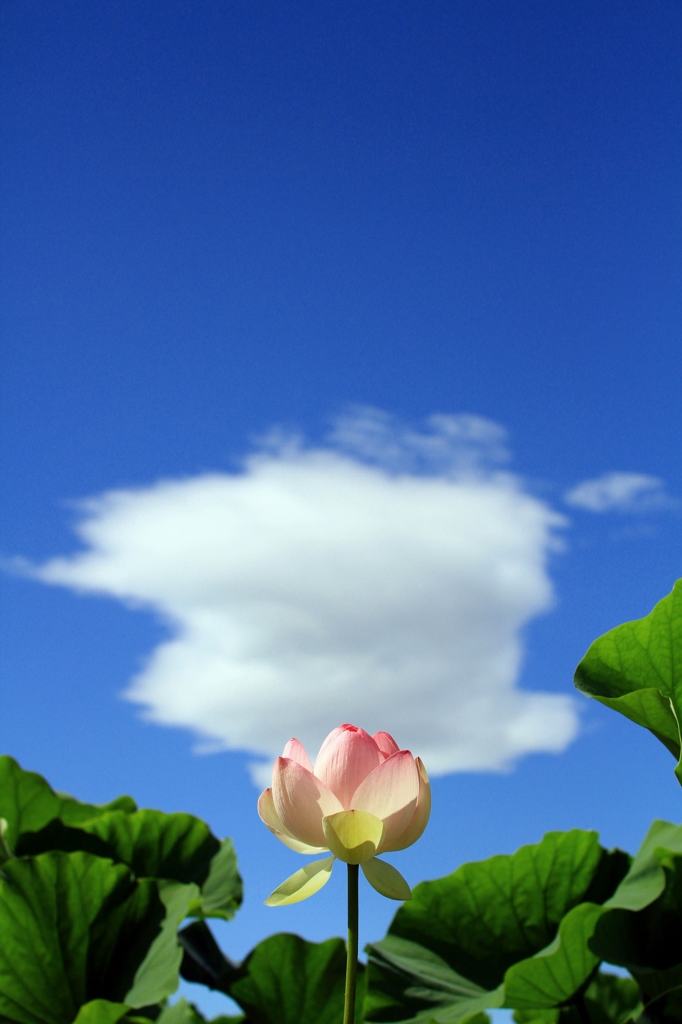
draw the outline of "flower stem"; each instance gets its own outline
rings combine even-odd
[[[358,865],[348,864],[348,932],[344,1011],[343,1024],[354,1024],[355,1014],[358,950],[358,889],[359,869]]]

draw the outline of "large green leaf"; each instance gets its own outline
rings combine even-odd
[[[682,718],[682,580],[676,582],[671,594],[660,601],[646,617],[618,626],[596,640],[590,647],[576,670],[575,684],[579,689],[651,731],[673,754],[678,761],[676,773],[682,783],[680,722]]]
[[[255,947],[240,967],[240,977],[231,983],[229,994],[245,1010],[249,1024],[338,1024],[343,1015],[346,957],[346,947],[341,939],[333,939],[320,943],[308,942],[296,935],[278,934],[268,938]],[[356,1018],[360,1022],[363,993],[362,972],[359,979]]]
[[[128,866],[137,877],[153,877],[171,879],[186,883],[194,882],[199,885],[207,878],[211,860],[220,848],[220,844],[204,823],[188,814],[167,814],[154,810],[142,810],[129,814],[118,811],[110,811],[77,827],[66,825],[61,820],[53,820],[40,831],[24,833],[17,842],[15,852],[17,856],[34,855],[56,849],[68,852],[80,850],[111,859]]]
[[[633,994],[633,985],[646,1006],[644,1020],[667,1019],[678,997],[675,993],[682,987],[682,827],[659,821],[653,824],[627,874],[611,897],[601,906],[586,902],[571,911],[561,924],[556,942],[566,943],[566,931],[578,918],[582,918],[582,935],[574,934],[574,951],[570,959],[576,982],[580,982],[580,972],[575,973],[582,959],[584,977],[588,979],[590,966],[602,960],[628,968],[635,980],[629,986],[633,1015],[636,1009]],[[527,1008],[543,1006],[543,997],[552,995],[552,986],[568,977],[568,971],[557,971],[555,963],[544,983],[537,984],[537,969],[547,953],[555,960],[556,952],[550,947],[532,960],[525,961],[508,971],[506,977],[505,1005]],[[535,983],[535,992],[512,987],[511,979],[514,972]],[[590,1009],[591,1016],[599,1022],[608,1011],[603,1006],[605,989],[602,985],[600,1010]],[[623,1008],[616,1020],[626,1020],[628,1016]]]
[[[160,1002],[177,987],[183,950],[177,938],[177,929],[186,916],[231,918],[241,902],[242,888],[231,840],[219,841],[202,821],[190,815],[136,809],[133,801],[125,797],[101,808],[55,793],[38,774],[23,771],[9,756],[0,759],[0,811],[9,824],[3,835],[4,876],[0,904],[0,946],[24,950],[19,971],[0,950],[0,1019],[23,1021],[42,1019],[32,1004],[42,999],[39,978],[50,995],[47,1020],[71,1020],[87,1002],[94,1018],[118,1013],[115,1005],[137,1008]],[[2,984],[14,969],[26,1006]],[[18,1006],[3,1015],[2,997]],[[33,938],[23,948],[14,931],[24,939]],[[43,959],[55,969],[42,972]]]
[[[628,874],[614,894],[605,904],[595,925],[589,946],[595,954],[611,963],[625,966],[636,977],[648,1001],[682,985],[682,827],[663,822],[654,822]]]
[[[611,897],[601,906],[589,903],[582,904],[569,913],[560,926],[559,936],[578,914],[583,918],[583,937],[576,947],[577,954],[581,945],[587,957],[585,968],[589,967],[589,955],[595,963],[601,960],[627,967],[635,979],[606,980],[609,976],[596,976],[602,980],[597,990],[593,982],[585,991],[585,1001],[589,1018],[597,1024],[641,1019],[642,1024],[679,1024],[682,992],[682,827],[659,821],[653,824],[627,874]],[[529,1000],[514,1001],[519,996],[507,987],[506,1004],[524,1008],[520,1021],[545,1021],[549,1024],[572,1024],[580,1019],[568,1008],[549,1014],[538,1010],[543,996],[538,986],[537,1010],[533,1011]],[[532,961],[525,961],[508,971],[506,977],[507,984],[513,971],[527,972],[528,967],[541,961],[541,954]],[[645,1005],[642,1017],[638,1018],[638,1005],[642,1001]]]
[[[589,978],[599,960],[585,945],[594,912],[589,908],[609,898],[628,869],[629,858],[619,851],[608,853],[599,845],[597,834],[577,831],[547,834],[540,844],[521,848],[516,854],[465,865],[448,877],[416,886],[412,900],[399,908],[386,939],[369,947],[370,964],[367,1015],[370,1020],[389,1021],[417,1018],[426,1020],[429,1010],[436,1021],[456,1021],[476,1008],[502,1006],[552,1006],[570,998]],[[412,949],[395,947],[395,938],[412,943]]]
[[[600,962],[586,945],[601,907],[585,902],[572,909],[561,922],[556,938],[550,945],[532,957],[521,960],[506,971],[503,983],[493,990],[483,990],[455,972],[439,957],[422,946],[390,935],[372,947],[372,965],[371,986],[366,1011],[371,1020],[407,1020],[419,1024],[435,1021],[439,1024],[459,1024],[480,1010],[501,1007],[531,1008],[536,1012],[569,1002],[589,981]],[[376,966],[382,967],[381,982],[377,987]]]
[[[0,1019],[19,1024],[71,1024],[84,1004],[99,999],[131,1005],[143,1006],[148,1001],[131,999],[137,975],[155,941],[162,933],[167,909],[153,880],[135,881],[128,868],[87,853],[50,852],[36,857],[9,860],[4,864],[0,878]],[[157,986],[154,993],[156,1002],[173,990],[178,981],[177,972],[171,986]],[[185,886],[187,902],[196,890],[193,886]]]
[[[522,1008],[517,1020],[551,1024],[577,1024],[588,1017],[576,1017],[570,1007],[583,994],[589,1018],[595,1024],[621,1023],[637,1017],[639,1001],[645,1004],[640,1024],[677,1024],[682,1017],[675,1017],[682,992],[682,827],[655,821],[629,870],[610,898],[600,905],[586,901],[568,913],[562,922],[555,942],[531,959],[523,961],[506,973],[505,1005]],[[589,978],[590,964],[601,960],[627,967],[635,980],[617,982],[597,973],[598,989],[593,980],[587,988],[577,985],[581,977]],[[565,999],[562,1009],[551,1010],[541,1005],[557,995],[556,986],[566,984],[572,973],[577,997]],[[569,954],[570,971],[556,962],[564,943]],[[545,958],[552,969],[544,980],[538,978],[537,970]],[[573,927],[577,922],[582,927],[582,935]]]
[[[613,894],[605,903],[605,908],[638,911],[655,901],[663,892],[666,886],[666,874],[661,854],[682,854],[682,826],[663,821],[656,820],[652,824],[628,871]]]
[[[339,938],[320,943],[310,943],[295,935],[279,934],[268,938],[255,947],[242,964],[235,964],[222,953],[205,923],[200,921],[191,924],[180,932],[180,940],[185,950],[181,974],[186,980],[203,984],[228,995],[244,1009],[248,1024],[338,1024],[343,1015],[346,958],[345,945]],[[360,973],[356,1006],[358,1023],[362,1018],[362,1006],[364,995],[364,970],[359,964]]]
[[[593,903],[583,903],[569,911],[560,924],[556,938],[543,950],[532,957],[522,960],[507,970],[504,981],[504,1005],[516,1008],[543,1008],[557,1006],[570,1000],[590,980],[601,959],[591,951],[587,944],[594,930],[595,922],[601,912],[601,908]]]
[[[601,903],[612,894],[629,866],[628,858],[619,851],[607,852],[599,845],[597,833],[573,830],[565,833],[549,832],[539,844],[521,847],[514,855],[499,855],[484,861],[466,864],[450,875],[436,881],[422,883],[415,888],[412,900],[400,907],[390,927],[390,934],[420,943],[439,955],[458,973],[486,989],[493,989],[502,982],[505,971],[515,963],[544,949],[554,938],[563,917],[571,908],[585,901]]]
[[[513,1020],[519,1024],[583,1024],[587,1021],[591,1024],[626,1024],[639,1016],[642,1008],[640,989],[636,982],[631,978],[598,972],[585,990],[581,1006],[568,1006],[542,1010],[516,1010],[513,1015]]]
[[[188,814],[178,813],[168,814],[154,810],[141,810],[130,813],[110,811],[75,826],[66,825],[59,819],[52,820],[39,831],[22,833],[16,844],[16,855],[32,855],[56,849],[68,852],[83,850],[128,866],[137,877],[152,877],[199,885],[200,891],[188,911],[192,916],[210,916],[231,919],[242,900],[242,885],[231,840],[227,839],[221,843],[201,820]]]
[[[365,1016],[371,1020],[408,1020],[425,1024],[434,1020],[455,1024],[467,1020],[484,1009],[503,1005],[503,985],[492,993],[454,971],[440,956],[420,944],[389,934],[386,938],[370,947],[370,979],[365,1005]]]
[[[111,858],[128,866],[137,877],[154,877],[201,885],[207,878],[212,858],[220,851],[220,843],[203,821],[186,813],[167,814],[156,810],[141,810],[128,815],[119,811],[111,812],[81,826],[83,830],[102,840]]]
[[[129,813],[137,809],[131,797],[123,796],[107,805],[99,806],[82,803],[68,795],[56,793],[42,776],[36,773],[24,771],[13,758],[3,754],[0,758],[0,817],[8,821],[5,839],[10,849],[14,850],[17,840],[24,832],[40,830],[52,820],[59,819],[70,826],[94,819],[112,810]]]

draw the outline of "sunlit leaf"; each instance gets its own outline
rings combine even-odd
[[[588,980],[599,959],[585,946],[593,911],[581,909],[580,904],[599,905],[612,894],[629,867],[629,858],[618,850],[608,854],[599,844],[596,833],[577,832],[549,833],[538,845],[521,848],[517,853],[463,866],[451,876],[416,886],[412,900],[398,910],[386,939],[369,947],[370,964],[367,1015],[371,1021],[395,1021],[417,1017],[426,1021],[430,1015],[439,1022],[456,1021],[471,1010],[466,1001],[477,998],[477,1008],[522,1005],[551,1006],[566,999]],[[414,944],[411,953],[404,947],[402,962],[396,963],[395,938]],[[436,977],[433,972],[433,958],[434,954],[440,964]],[[451,974],[443,976],[443,965]]]
[[[663,822],[654,822],[627,875],[614,894],[604,905],[589,943],[593,952],[608,962],[627,967],[639,983],[648,1002],[682,986],[682,827]]]
[[[675,584],[672,593],[657,604],[649,615],[614,628],[593,643],[576,669],[575,684],[579,689],[651,731],[673,754],[678,761],[676,773],[682,783],[680,722],[682,718],[682,579]]]
[[[131,988],[125,993],[124,1001],[134,1007],[147,1006],[159,1002],[177,989],[183,952],[177,936],[178,928],[187,915],[188,908],[198,891],[196,886],[162,881],[157,888],[166,912],[159,933],[150,945],[142,962],[136,971]]]
[[[339,938],[320,943],[311,943],[295,935],[279,934],[270,937],[257,945],[241,966],[240,977],[230,985],[229,994],[245,1011],[248,1021],[254,1024],[339,1024],[343,1016],[346,957],[345,945]],[[356,1019],[361,1020],[363,973],[361,964]]]
[[[507,970],[504,981],[505,1006],[525,1008],[544,1008],[559,1005],[569,1000],[591,977],[600,960],[588,947],[588,940],[593,933],[595,922],[601,911],[600,906],[590,903],[583,903],[572,909],[561,921],[557,935],[551,944],[533,957],[524,959]]]
[[[517,1024],[625,1024],[639,1019],[642,1009],[640,988],[633,979],[599,971],[585,989],[582,1007],[567,1006],[541,1010],[540,1009],[514,1010],[513,1019]]]
[[[204,1024],[204,1018],[193,1005],[183,998],[178,999],[173,1005],[166,1005],[157,1019],[157,1024]]]
[[[585,901],[600,903],[610,897],[629,867],[629,859],[619,851],[607,852],[599,845],[597,833],[574,830],[565,833],[549,832],[539,844],[522,847],[513,855],[499,855],[484,861],[466,864],[450,875],[432,882],[421,883],[413,891],[413,899],[399,908],[390,928],[390,933],[422,944],[444,958],[455,971],[487,989],[493,989],[503,980],[504,972],[515,963],[544,949],[554,938],[563,917],[571,908]]]
[[[636,911],[643,909],[659,897],[666,887],[666,876],[661,854],[662,850],[674,854],[682,854],[682,826],[658,820],[652,823],[646,836],[629,869],[613,894],[605,903],[606,908],[622,909]]]
[[[127,1015],[131,1008],[124,1004],[101,999],[95,999],[81,1006],[73,1024],[115,1024]]]

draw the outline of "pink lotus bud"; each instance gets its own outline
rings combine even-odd
[[[323,742],[314,767],[301,743],[295,739],[290,740],[274,767],[272,788],[264,791],[258,802],[259,815],[268,828],[286,845],[298,852],[310,854],[329,851],[332,855],[299,871],[276,890],[266,902],[270,905],[293,903],[312,894],[328,881],[334,857],[352,864],[361,864],[366,877],[377,890],[394,899],[410,898],[409,886],[394,868],[376,859],[376,854],[400,850],[412,845],[422,834],[428,821],[431,804],[430,785],[422,762],[406,750],[401,750],[388,733],[380,732],[372,736],[358,727],[344,724],[333,730]]]

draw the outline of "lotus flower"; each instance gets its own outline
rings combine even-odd
[[[279,840],[297,852],[311,854],[329,852],[331,856],[310,864],[287,879],[265,902],[271,906],[295,903],[316,893],[329,879],[334,859],[361,866],[366,878],[377,891],[390,898],[402,900],[411,898],[409,886],[395,868],[377,858],[376,854],[401,850],[413,844],[423,833],[429,818],[431,802],[429,781],[422,762],[407,750],[400,750],[394,739],[384,731],[372,736],[360,728],[345,723],[333,730],[323,742],[314,767],[299,740],[291,739],[273,768],[273,784],[260,795],[258,809],[262,821]]]

